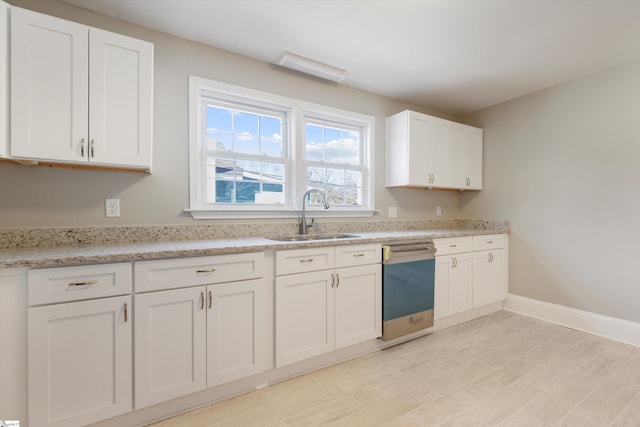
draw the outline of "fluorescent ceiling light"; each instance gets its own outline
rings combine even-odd
[[[314,60],[296,55],[289,52],[284,52],[282,57],[278,63],[278,65],[334,82],[340,82],[346,77],[346,71]]]

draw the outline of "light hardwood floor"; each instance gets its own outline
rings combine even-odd
[[[154,427],[196,426],[252,426],[486,426],[640,426],[640,348],[504,311],[478,319],[436,332],[410,342],[352,360],[153,424]]]

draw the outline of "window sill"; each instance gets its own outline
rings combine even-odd
[[[186,209],[183,211],[190,214],[194,220],[223,219],[271,219],[294,218],[299,218],[301,214],[301,210],[216,210],[194,209]],[[379,210],[355,210],[332,208],[327,210],[307,209],[306,213],[308,217],[343,218],[370,218]]]

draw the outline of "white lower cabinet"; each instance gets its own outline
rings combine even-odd
[[[175,282],[175,289],[135,294],[135,408],[139,409],[262,372],[265,365],[265,335],[262,330],[265,322],[265,284],[262,278],[234,282],[216,283],[221,280],[229,280],[228,269],[235,265],[238,277],[262,276],[263,253],[254,253],[140,262],[135,264],[136,278],[141,280],[140,289],[152,290],[155,282],[161,290],[170,287],[165,277],[173,277],[174,271],[179,271],[184,279]]]
[[[316,356],[333,350],[335,341],[334,314],[335,298],[334,289],[330,284],[336,279],[332,271],[322,271],[276,277],[275,301],[276,307],[276,363],[277,367]]]
[[[147,293],[135,296],[135,407],[138,409],[205,389],[206,385],[206,312],[202,306],[204,299],[204,287]]]
[[[28,355],[29,425],[33,427],[42,426],[82,426],[131,411],[131,319],[129,314],[130,296],[115,297],[29,308],[28,313]]]
[[[507,260],[507,234],[494,234],[469,237],[435,239],[436,255],[434,318],[438,319],[486,305],[502,301],[506,298],[508,265]]]
[[[470,253],[459,253],[451,255],[436,256],[435,273],[435,288],[434,311],[434,318],[437,319],[468,310],[472,308],[472,286],[471,263],[472,258]]]
[[[276,274],[300,270],[292,268],[293,263],[311,271],[302,273],[277,275],[276,280],[275,300],[276,310],[276,366],[279,367],[372,339],[380,337],[382,324],[380,244],[343,247],[332,247],[279,251],[276,256]],[[330,268],[337,265],[355,265],[352,267]]]
[[[266,320],[265,313],[265,305],[264,284],[262,279],[242,282],[209,286],[207,292],[208,297],[207,328],[207,386],[209,387],[225,383],[262,372],[265,368],[264,364],[266,348],[265,337],[261,330]]]
[[[506,237],[502,235],[473,236],[473,307],[479,307],[506,299],[507,283],[507,264]]]
[[[95,266],[84,266],[49,268],[29,270],[28,279],[28,399],[29,425],[33,427],[44,426],[83,426],[131,411],[132,384],[131,379],[132,365],[131,266],[130,262]]]

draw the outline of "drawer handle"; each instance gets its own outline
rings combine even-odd
[[[313,259],[302,259],[304,260],[299,260],[300,263],[309,263],[313,262]]]
[[[457,244],[451,244],[453,245],[449,245],[449,247],[453,248],[457,247]]]
[[[336,288],[338,288],[340,283],[340,279],[339,274],[336,273]]]
[[[84,287],[94,285],[98,283],[97,280],[90,280],[92,281],[78,282],[72,282],[67,285],[70,287]]]
[[[209,291],[208,293],[209,299],[208,304],[208,308],[211,309],[212,307],[212,291]]]
[[[335,277],[333,273],[331,275],[331,288],[334,288],[335,284]]]
[[[493,241],[488,241],[485,243],[489,244],[493,244]]]
[[[128,322],[128,304],[126,301],[124,304],[124,321],[125,323]]]
[[[356,258],[360,257],[364,257],[364,253],[360,253],[358,254],[353,254],[353,257]]]
[[[211,273],[216,271],[216,269],[214,268],[210,269],[202,270],[197,270],[196,273],[199,274]]]
[[[201,292],[200,296],[200,300],[201,304],[200,305],[200,309],[203,310],[204,308],[205,303],[205,299],[204,292]]]

